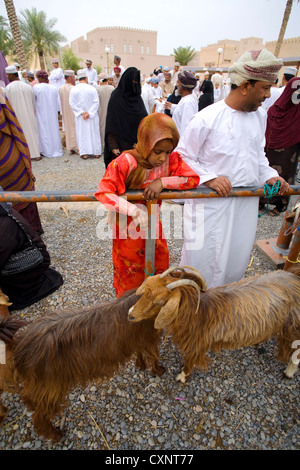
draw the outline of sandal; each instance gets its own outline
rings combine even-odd
[[[87,155],[80,155],[80,159],[81,158],[86,160],[87,159]]]
[[[275,217],[279,216],[280,214],[280,212],[275,208],[273,209],[268,211],[268,215]]]

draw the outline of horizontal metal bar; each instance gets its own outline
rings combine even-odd
[[[24,202],[87,202],[98,202],[94,195],[96,191],[84,190],[80,191],[26,191],[16,192],[12,191],[6,192],[7,191],[0,192],[0,202],[11,202],[15,203]],[[223,197],[210,188],[198,188],[191,190],[183,191],[167,190],[163,190],[160,194],[157,199],[183,199],[206,198],[218,198]],[[262,187],[234,187],[227,197],[261,197],[265,195]],[[143,191],[130,190],[124,193],[121,197],[126,197],[128,200],[135,201],[143,199]],[[289,190],[283,195],[285,196],[300,195],[300,186],[290,186]]]

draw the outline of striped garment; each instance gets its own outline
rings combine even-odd
[[[24,135],[18,120],[9,101],[0,87],[0,186],[7,191],[33,191],[35,178],[32,173],[29,149]],[[31,202],[13,203],[14,210],[19,211],[28,206]]]

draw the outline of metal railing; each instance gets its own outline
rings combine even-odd
[[[94,201],[98,202],[94,195],[96,189],[93,191],[89,190],[73,191],[26,191],[20,192],[6,191],[0,192],[0,202],[11,202],[15,203],[20,202],[90,202]],[[163,190],[160,194],[157,199],[177,199],[210,198],[218,198],[223,197],[216,193],[213,189],[205,188],[199,188],[185,191],[169,190]],[[264,197],[264,191],[263,187],[234,187],[227,197]],[[129,190],[122,195],[122,197],[126,197],[129,201],[143,200],[143,191],[137,190]],[[300,186],[290,186],[289,190],[283,195],[285,196],[300,195]]]
[[[8,192],[6,191],[0,192],[0,202],[9,202],[16,203],[29,201],[30,202],[99,202],[95,197],[95,191],[86,190],[76,191],[40,191]],[[212,189],[208,188],[199,188],[185,191],[163,190],[160,194],[157,199],[164,200],[211,198],[218,198],[222,197]],[[156,204],[157,200],[146,202],[149,217],[148,234],[146,240],[145,259],[146,275],[152,275],[155,271],[154,261],[155,259],[155,239],[151,238],[152,231],[153,217],[150,215],[156,212],[151,209],[153,204]],[[236,187],[231,190],[227,197],[265,197],[264,187]],[[130,190],[121,195],[130,201],[139,201],[143,200],[143,191],[137,190]],[[283,196],[289,196],[300,195],[300,186],[290,186],[289,190]]]

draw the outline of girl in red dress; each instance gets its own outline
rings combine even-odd
[[[172,118],[162,113],[154,113],[143,118],[139,126],[137,137],[138,141],[135,149],[125,151],[110,163],[103,177],[100,181],[95,197],[116,215],[113,228],[113,247],[112,252],[114,275],[114,286],[118,298],[127,290],[140,287],[145,278],[145,243],[147,235],[148,218],[145,200],[156,199],[163,189],[187,190],[197,187],[199,183],[199,177],[182,159],[179,153],[174,151],[179,139],[178,131]],[[159,214],[157,218],[155,252],[155,274],[161,273],[169,267],[169,254],[160,219]],[[119,196],[125,193],[128,189],[144,189],[143,200],[132,203]],[[158,199],[159,208],[162,201]]]

